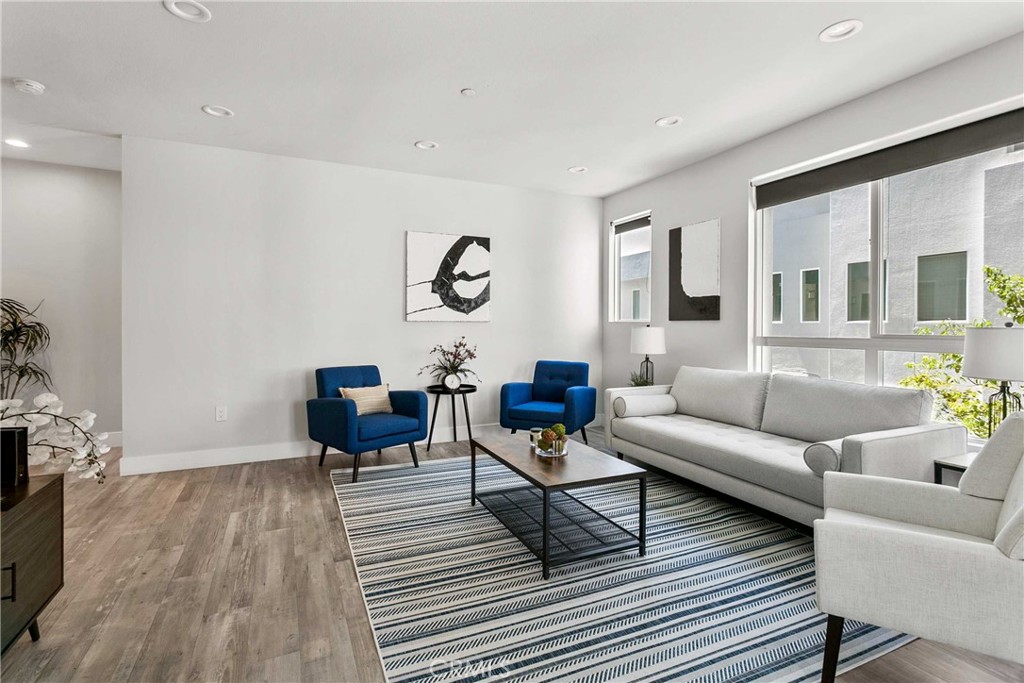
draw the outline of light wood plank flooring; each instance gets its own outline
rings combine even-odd
[[[128,477],[118,477],[116,450],[105,485],[68,478],[66,488],[65,587],[40,618],[41,640],[33,644],[25,634],[2,659],[2,678],[6,682],[51,681],[384,681],[328,474],[330,468],[349,467],[349,456],[330,455],[321,470],[314,457]],[[925,641],[917,641],[840,678],[846,683],[877,681],[951,682],[1022,681],[1024,667]],[[407,448],[401,447],[363,456],[363,466],[410,462]],[[421,460],[469,454],[464,442],[418,449]]]

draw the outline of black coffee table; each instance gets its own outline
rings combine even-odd
[[[646,470],[622,461],[581,443],[569,442],[569,455],[559,458],[543,458],[533,453],[528,436],[524,435],[495,435],[471,439],[471,503],[480,502],[541,560],[543,577],[548,579],[550,567],[637,548],[641,557],[646,554]],[[639,484],[638,534],[632,533],[571,495],[566,490],[608,484],[635,479]],[[476,493],[476,454],[479,449],[522,477],[528,484],[519,487]]]

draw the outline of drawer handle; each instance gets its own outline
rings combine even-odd
[[[12,602],[16,602],[16,562],[13,562],[8,566],[0,568],[0,571],[10,571],[11,579],[11,590],[10,595],[0,596],[0,600],[4,601],[9,600]]]

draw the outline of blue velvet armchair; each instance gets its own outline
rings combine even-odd
[[[585,426],[595,419],[597,390],[593,387],[588,386],[589,364],[582,362],[540,360],[536,362],[533,383],[519,382],[504,384],[501,389],[500,400],[500,424],[514,433],[520,428],[547,427],[558,422],[564,424],[568,434],[580,431],[586,444],[587,440]]]
[[[328,447],[353,455],[354,459],[352,482],[357,482],[360,456],[363,452],[381,449],[407,443],[414,463],[418,467],[415,442],[427,438],[427,397],[423,391],[389,391],[389,397],[394,412],[358,415],[355,402],[341,397],[339,389],[382,385],[378,366],[361,366],[347,366],[316,369],[316,377],[318,398],[307,400],[307,425],[310,439],[323,445],[318,465],[322,466]]]

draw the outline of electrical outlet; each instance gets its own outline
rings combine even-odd
[[[227,406],[217,406],[215,410],[215,420],[218,422],[222,422],[227,421],[228,417],[228,411]]]

